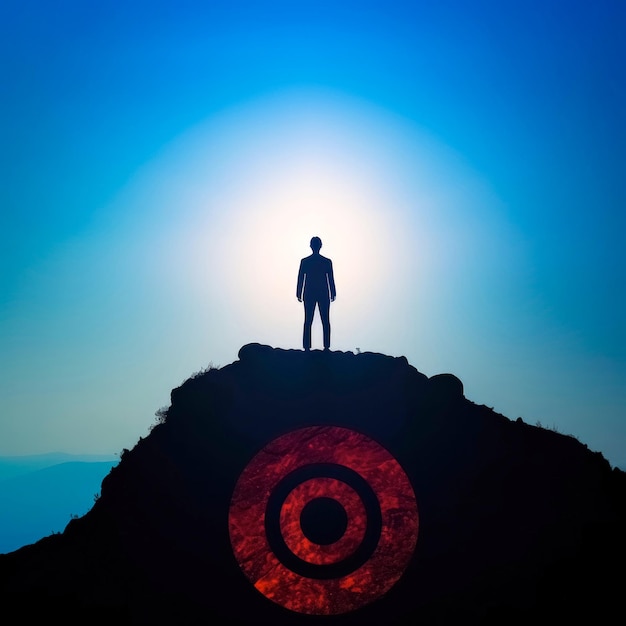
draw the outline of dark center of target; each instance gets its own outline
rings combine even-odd
[[[343,506],[337,500],[327,497],[319,497],[310,501],[303,507],[300,518],[300,524],[303,534],[312,542],[319,545],[328,545],[334,543],[340,539],[346,531],[348,523],[348,516]]]

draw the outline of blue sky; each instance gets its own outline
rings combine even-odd
[[[147,433],[155,410],[169,401],[169,391],[210,361],[222,366],[236,359],[239,346],[252,341],[299,349],[302,312],[294,297],[298,262],[314,233],[335,263],[338,297],[331,314],[335,349],[363,349],[404,356],[428,376],[447,370],[462,378],[468,398],[505,414],[570,432],[615,463],[626,464],[626,370],[624,218],[626,7],[620,0],[592,2],[99,2],[8,1],[0,6],[0,207],[0,395],[0,454],[117,452]],[[269,299],[257,290],[263,280],[271,284]]]

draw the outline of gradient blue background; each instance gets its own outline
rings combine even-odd
[[[217,172],[224,190],[245,189],[257,163],[271,157],[273,136],[284,164],[300,123],[309,142],[318,129],[352,129],[340,149],[324,147],[340,167],[353,144],[355,164],[367,152],[374,172],[379,154],[387,169],[386,188],[411,184],[412,176],[432,179],[404,195],[402,214],[369,213],[390,224],[386,244],[368,253],[389,260],[385,285],[364,283],[358,288],[387,294],[380,314],[349,324],[347,274],[338,262],[333,348],[373,350],[406,357],[428,376],[447,370],[463,379],[467,398],[506,414],[573,434],[615,464],[626,465],[625,186],[626,4],[620,0],[499,2],[102,2],[5,0],[0,7],[0,456],[56,451],[112,454],[147,434],[155,410],[169,402],[169,390],[210,362],[222,366],[236,359],[239,346],[252,340],[298,349],[302,311],[294,299],[298,260],[309,252],[304,236],[288,250],[280,248],[293,232],[260,227],[254,234],[293,271],[283,299],[293,308],[270,324],[255,323],[254,303],[216,294],[225,276],[241,282],[234,259],[220,267],[216,259],[185,256],[187,234],[193,232],[197,249],[239,250],[243,264],[256,265],[243,251],[253,240],[240,239],[215,198],[205,223],[179,199],[190,165],[203,162],[199,177]],[[328,231],[312,232],[326,242],[322,253],[341,260],[341,240]],[[430,205],[415,200],[429,185],[449,199]],[[411,262],[411,237],[417,254],[433,246],[415,261],[419,279],[401,273]],[[256,151],[246,167],[229,167],[242,154]],[[288,110],[296,111],[286,131],[282,125]],[[235,223],[247,221],[244,208]]]

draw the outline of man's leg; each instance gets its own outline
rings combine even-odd
[[[304,300],[304,304],[305,316],[303,334],[303,346],[304,350],[310,350],[311,344],[311,330],[314,314],[316,302],[313,298],[313,300]]]
[[[329,299],[319,301],[319,307],[320,315],[323,327],[323,344],[325,349],[330,349],[330,340],[331,330],[329,317],[330,301]]]

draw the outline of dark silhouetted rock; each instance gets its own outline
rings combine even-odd
[[[193,377],[172,392],[167,417],[123,457],[102,483],[101,496],[88,514],[71,522],[64,531],[0,558],[0,599],[6,616],[17,610],[21,621],[42,618],[70,623],[165,624],[421,624],[520,624],[587,620],[595,625],[614,623],[613,613],[620,614],[624,580],[626,501],[626,475],[573,438],[507,418],[464,398],[462,381],[449,373],[427,378],[403,359],[379,354],[284,350],[253,344],[241,348],[238,362]],[[289,611],[260,594],[241,571],[231,548],[228,524],[229,508],[237,480],[252,458],[273,439],[300,428],[325,425],[354,430],[376,441],[392,454],[412,481],[419,513],[419,532],[415,551],[403,576],[383,597],[355,611],[330,617],[303,615]]]

